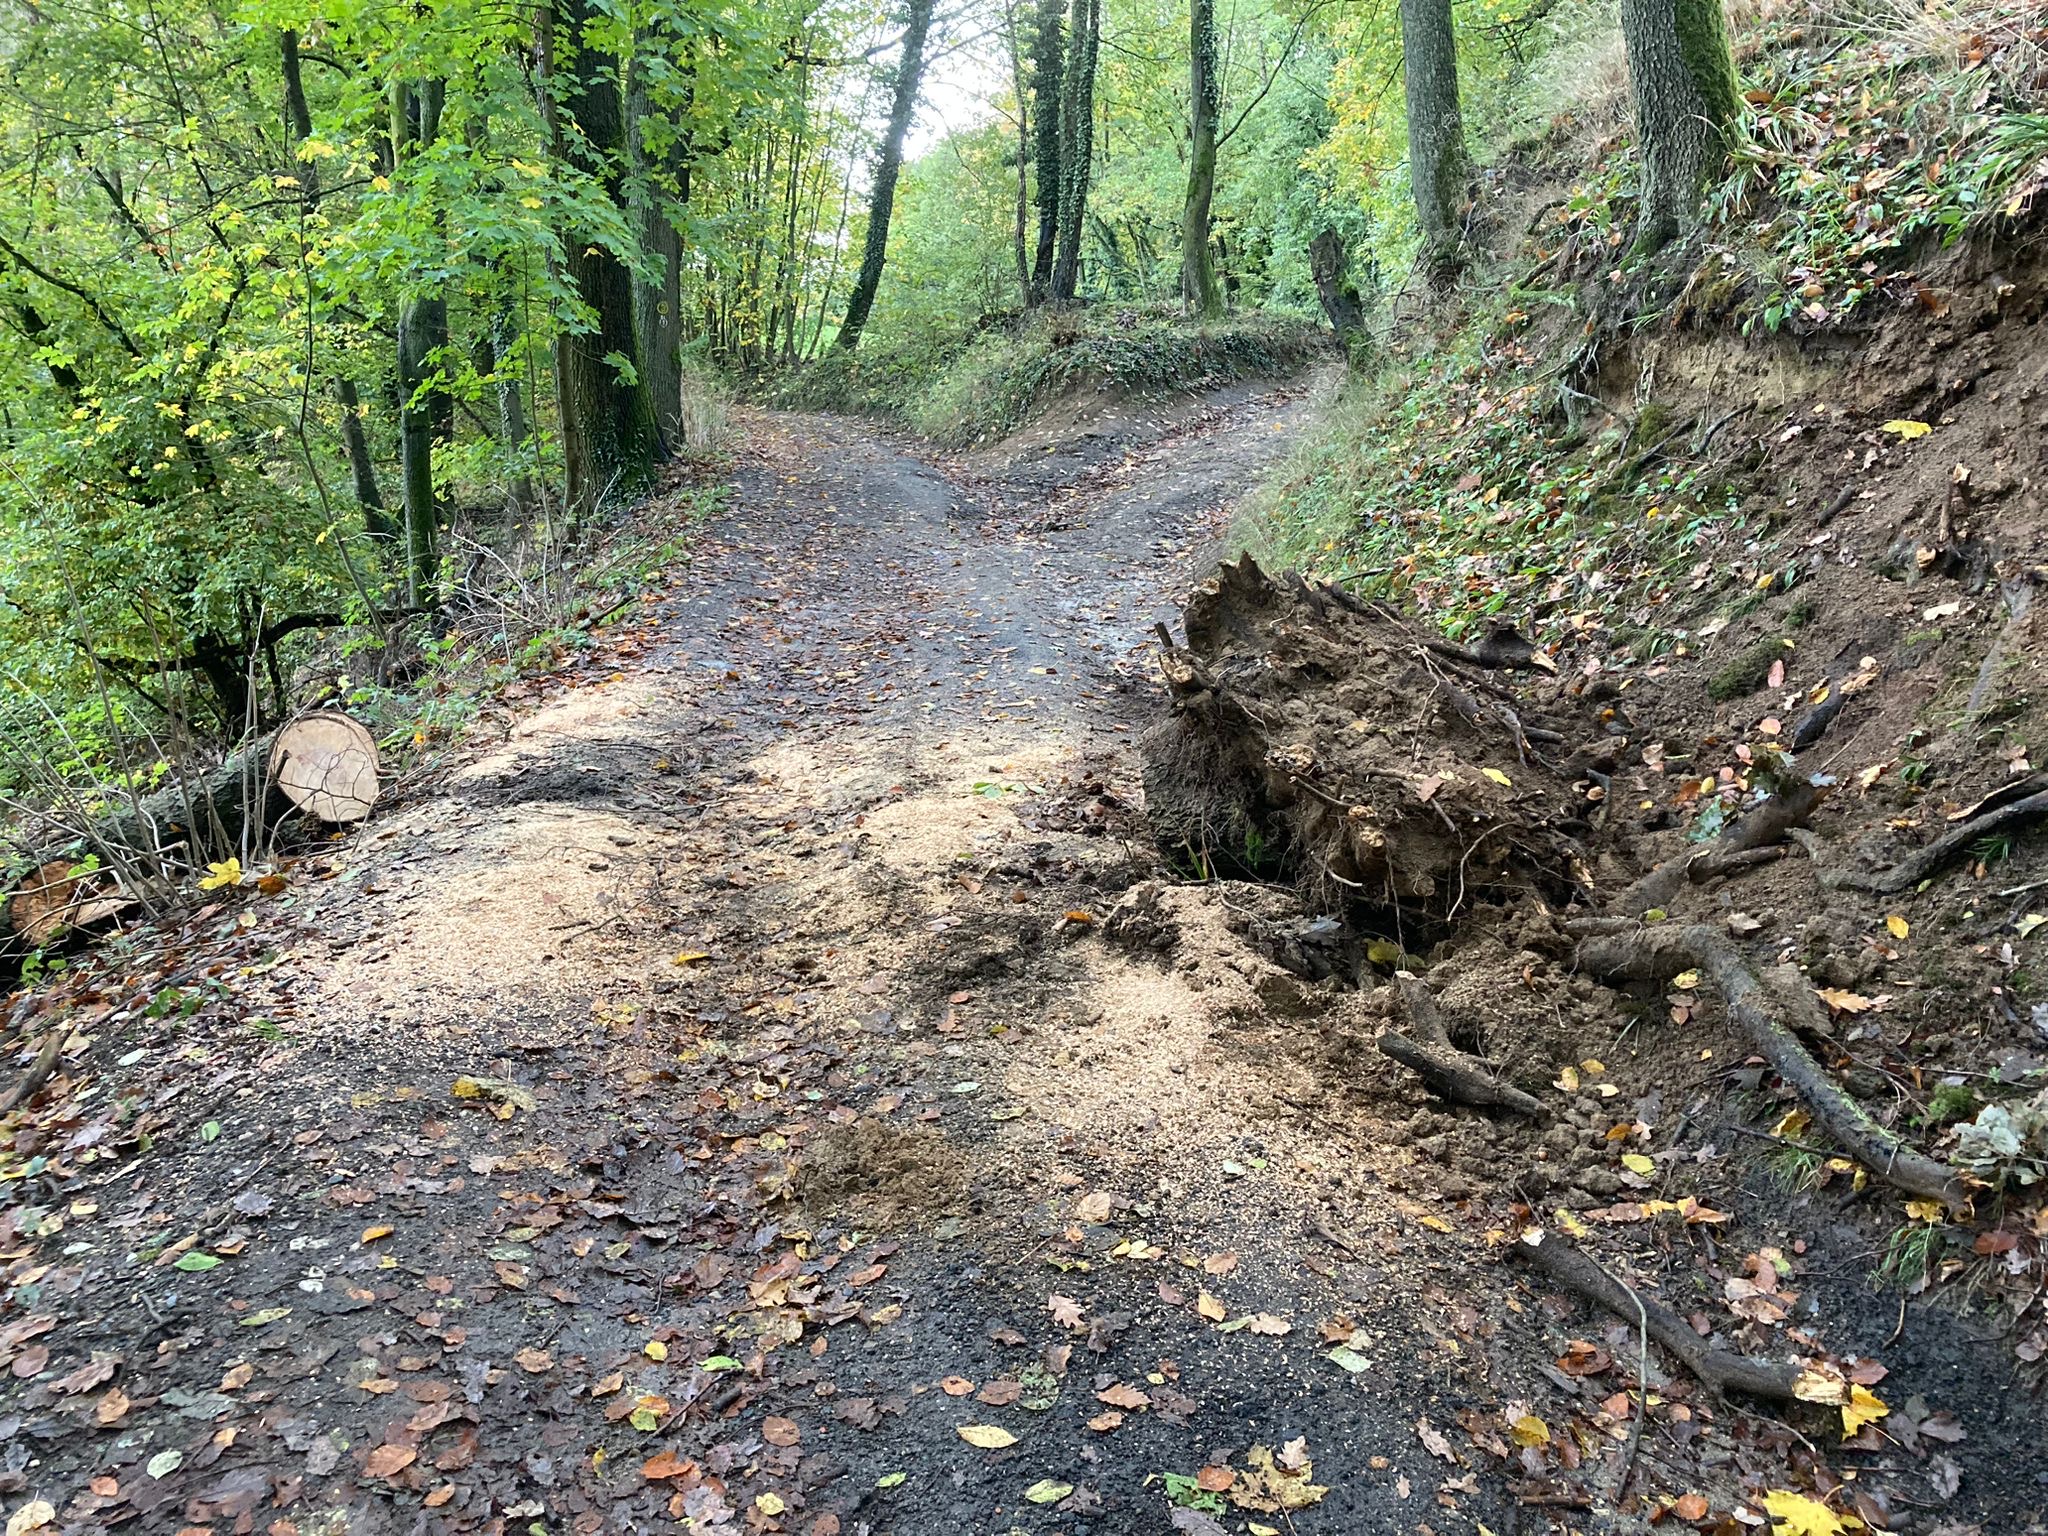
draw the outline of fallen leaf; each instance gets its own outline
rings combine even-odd
[[[1239,1264],[1239,1254],[1233,1251],[1208,1255],[1202,1262],[1202,1267],[1205,1273],[1217,1277],[1227,1276],[1236,1270]]]
[[[1503,787],[1511,787],[1512,782],[1509,776],[1501,770],[1491,767],[1481,768],[1482,775],[1491,781]]]
[[[1048,1305],[1055,1322],[1067,1328],[1079,1330],[1086,1327],[1083,1308],[1080,1303],[1072,1298],[1055,1294],[1050,1297]]]
[[[999,1426],[970,1424],[956,1427],[959,1437],[975,1447],[986,1449],[1001,1449],[1016,1444],[1017,1437],[1009,1431]]]
[[[365,1464],[367,1474],[374,1477],[391,1478],[412,1464],[417,1459],[417,1451],[413,1447],[394,1444],[383,1444],[371,1450]]]
[[[1711,1506],[1708,1499],[1702,1493],[1690,1492],[1678,1497],[1672,1505],[1673,1512],[1682,1519],[1695,1522],[1702,1520],[1709,1514]]]
[[[49,1501],[38,1498],[23,1504],[9,1517],[6,1528],[6,1536],[23,1536],[51,1525],[56,1521],[56,1509]]]
[[[1837,1014],[1855,1015],[1870,1011],[1879,1007],[1878,1002],[1854,992],[1833,988],[1815,989],[1817,995],[1831,1011]]]
[[[1197,1486],[1204,1491],[1215,1493],[1226,1492],[1236,1480],[1235,1470],[1227,1466],[1207,1465],[1199,1469],[1195,1478]]]
[[[95,1403],[95,1418],[100,1427],[110,1427],[121,1422],[132,1406],[131,1401],[121,1388],[113,1387]]]
[[[1866,1387],[1860,1384],[1852,1384],[1849,1400],[1841,1406],[1844,1440],[1852,1438],[1866,1425],[1889,1414],[1890,1408]]]
[[[1022,1383],[1016,1380],[1006,1378],[989,1381],[976,1395],[976,1400],[990,1406],[1006,1406],[1017,1402],[1022,1393]]]
[[[554,1360],[548,1351],[533,1346],[529,1346],[516,1351],[513,1358],[518,1365],[531,1374],[541,1374],[553,1368]]]
[[[1150,1406],[1152,1400],[1148,1394],[1127,1384],[1119,1382],[1095,1394],[1098,1401],[1115,1408],[1130,1410],[1140,1410]]]
[[[1824,1504],[1795,1492],[1775,1490],[1764,1493],[1761,1502],[1772,1521],[1772,1536],[1842,1536],[1846,1531],[1863,1529],[1862,1522],[1851,1517],[1839,1516]]]
[[[1455,1465],[1457,1457],[1446,1437],[1432,1426],[1426,1417],[1417,1421],[1415,1428],[1418,1438],[1430,1454]]]
[[[1626,1168],[1639,1175],[1648,1176],[1655,1172],[1655,1163],[1649,1156],[1638,1153],[1629,1153],[1622,1156],[1621,1161]]]
[[[1526,1447],[1534,1447],[1548,1444],[1552,1437],[1546,1421],[1534,1414],[1525,1414],[1511,1422],[1510,1433],[1517,1444]]]
[[[1106,1411],[1095,1416],[1087,1421],[1087,1428],[1099,1433],[1105,1433],[1118,1427],[1124,1422],[1125,1416],[1121,1411]]]
[[[943,1392],[948,1396],[959,1397],[972,1394],[975,1389],[974,1383],[968,1379],[957,1375],[944,1377],[939,1384]]]
[[[1929,424],[1917,420],[1905,419],[1895,419],[1886,422],[1881,426],[1880,430],[1898,437],[1902,441],[1912,441],[1927,435],[1933,430]]]
[[[1887,929],[1894,939],[1903,940],[1908,938],[1910,931],[1909,921],[1902,915],[1894,913],[1887,916],[1885,920]]]
[[[800,1428],[794,1421],[784,1417],[770,1415],[764,1420],[762,1428],[763,1439],[776,1447],[788,1447],[797,1444],[801,1437]]]
[[[1196,1306],[1199,1315],[1210,1322],[1222,1322],[1227,1316],[1227,1310],[1220,1300],[1204,1290],[1198,1295]]]
[[[1073,1485],[1049,1479],[1041,1479],[1025,1490],[1023,1495],[1026,1500],[1035,1504],[1053,1504],[1071,1496],[1075,1490]]]
[[[1248,1323],[1248,1328],[1252,1333],[1270,1336],[1283,1336],[1291,1331],[1292,1324],[1285,1319],[1269,1313],[1261,1312],[1251,1317]]]
[[[779,1516],[786,1511],[787,1505],[779,1495],[771,1491],[761,1493],[755,1497],[754,1506],[762,1514],[770,1517]]]

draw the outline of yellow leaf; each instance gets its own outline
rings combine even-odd
[[[1511,1434],[1517,1444],[1524,1447],[1533,1447],[1549,1444],[1551,1437],[1549,1428],[1543,1419],[1533,1413],[1523,1415],[1511,1424]]]
[[[1001,1449],[1015,1444],[1018,1437],[998,1425],[962,1425],[957,1428],[958,1435],[969,1444],[985,1449]]]
[[[1580,1070],[1589,1075],[1601,1075],[1607,1070],[1603,1062],[1593,1058],[1587,1058],[1579,1064]]]
[[[1938,1224],[1944,1220],[1945,1211],[1941,1202],[1934,1199],[1916,1199],[1905,1202],[1906,1212],[1911,1219]]]
[[[1567,1065],[1561,1072],[1554,1085],[1567,1092],[1576,1092],[1580,1086],[1580,1078],[1577,1069]]]
[[[1850,1400],[1841,1407],[1844,1440],[1852,1438],[1866,1425],[1889,1414],[1889,1407],[1866,1387],[1859,1384],[1851,1387]]]
[[[755,1507],[763,1515],[773,1517],[784,1513],[787,1507],[785,1501],[778,1495],[772,1492],[765,1492],[756,1496],[754,1501]]]
[[[1691,991],[1697,988],[1700,982],[1700,973],[1696,970],[1687,970],[1676,976],[1673,981],[1674,989],[1681,991]]]
[[[1504,787],[1511,787],[1512,782],[1508,775],[1498,769],[1490,767],[1481,768],[1483,776]]]
[[[209,874],[199,880],[199,888],[205,892],[238,885],[243,875],[238,857],[231,857],[225,861],[207,864]]]
[[[1624,1166],[1634,1173],[1645,1176],[1653,1174],[1655,1170],[1655,1163],[1649,1156],[1638,1153],[1624,1154],[1621,1160]]]
[[[360,1243],[366,1244],[392,1235],[394,1228],[389,1225],[380,1225],[367,1226],[361,1234]]]
[[[672,964],[679,967],[689,966],[706,962],[712,958],[708,952],[685,951],[677,953],[672,959]]]
[[[1041,1479],[1025,1490],[1023,1495],[1027,1501],[1037,1504],[1047,1504],[1056,1503],[1074,1494],[1073,1485],[1050,1479]]]
[[[1909,936],[1910,926],[1907,920],[1902,915],[1894,913],[1886,917],[1886,926],[1891,935],[1897,940],[1904,940]]]
[[[1197,1310],[1200,1316],[1211,1322],[1221,1322],[1227,1317],[1227,1310],[1223,1302],[1205,1290],[1197,1296]]]
[[[1911,441],[1927,435],[1933,430],[1929,424],[1917,420],[1903,419],[1894,419],[1883,424],[1880,430],[1894,435],[1903,441]]]
[[[1878,1008],[1878,1002],[1851,991],[1833,988],[1819,988],[1814,990],[1830,1011],[1837,1014],[1856,1015]]]
[[[668,1349],[665,1343],[659,1340],[651,1340],[643,1346],[643,1352],[647,1358],[658,1362],[667,1360]]]
[[[1779,1137],[1797,1137],[1807,1129],[1810,1123],[1810,1114],[1804,1108],[1794,1108],[1786,1113],[1771,1129],[1770,1134]]]
[[[1863,1529],[1862,1522],[1851,1516],[1841,1516],[1818,1501],[1792,1491],[1774,1490],[1763,1494],[1761,1502],[1772,1520],[1772,1536],[1842,1536],[1845,1532]]]

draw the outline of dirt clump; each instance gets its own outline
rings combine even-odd
[[[806,1206],[816,1215],[848,1214],[893,1229],[919,1217],[942,1215],[958,1204],[965,1191],[964,1162],[957,1148],[936,1128],[920,1124],[896,1125],[872,1115],[866,1115],[826,1130],[804,1150],[799,1160],[797,1189]]]
[[[1561,901],[1592,878],[1586,862],[1587,794],[1606,760],[1598,748],[1555,761],[1566,734],[1493,678],[1495,668],[1538,668],[1532,648],[1510,631],[1475,651],[1427,637],[1384,607],[1292,574],[1275,579],[1247,556],[1222,566],[1186,605],[1186,643],[1163,651],[1172,709],[1142,740],[1148,812],[1161,848],[1194,873],[1295,874],[1326,902],[1340,896],[1378,912],[1399,946],[1426,949],[1484,890],[1533,888]]]

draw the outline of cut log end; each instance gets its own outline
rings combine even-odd
[[[278,790],[296,807],[319,820],[340,826],[367,818],[381,791],[379,759],[375,742],[366,728],[340,711],[317,711],[299,717],[278,731],[269,757],[269,773]]]

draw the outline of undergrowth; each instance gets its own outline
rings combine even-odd
[[[1040,312],[995,324],[950,344],[921,340],[884,348],[871,344],[856,355],[833,352],[773,386],[775,404],[881,416],[903,422],[942,447],[957,448],[996,439],[1026,424],[1040,407],[1070,391],[1097,388],[1128,398],[1156,398],[1239,379],[1290,373],[1330,346],[1328,333],[1305,316],[1247,311],[1217,322],[1195,323],[1164,307],[1096,306],[1083,309]]]

